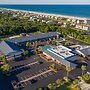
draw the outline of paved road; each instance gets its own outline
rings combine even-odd
[[[88,44],[84,42],[77,40],[73,38],[70,38],[69,36],[68,40],[76,44],[77,43],[81,45],[90,45],[90,44]]]

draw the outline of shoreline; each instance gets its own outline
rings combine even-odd
[[[3,9],[5,10],[18,11],[29,13],[38,14],[39,15],[52,16],[60,17],[65,18],[73,19],[86,20],[90,20],[90,18],[83,17],[73,16],[66,15],[58,14],[49,13],[41,12],[34,11],[26,10],[16,9],[4,8],[0,8],[0,9],[4,10]]]

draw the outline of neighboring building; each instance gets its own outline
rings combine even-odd
[[[89,56],[90,54],[90,46],[82,46],[81,48],[77,48],[76,50],[77,52],[85,57],[85,56]]]
[[[17,43],[22,43],[20,44],[25,43],[26,46],[26,42],[35,42],[37,40],[43,40],[47,39],[45,40],[49,39],[47,40],[52,39],[56,37],[57,38],[62,37],[60,36],[61,34],[54,32],[49,32],[47,33],[33,34],[32,34],[28,36],[13,38],[5,41],[1,41],[0,44],[0,50],[5,56],[6,54],[7,60],[17,59],[15,58],[21,57],[21,56],[23,52],[22,49],[21,51],[17,45],[20,45]],[[25,48],[24,46],[23,49]]]
[[[73,67],[74,69],[77,65],[74,63],[71,62],[77,60],[78,57],[73,53],[72,54],[72,50],[66,47],[62,46],[58,46],[56,47],[50,47],[48,48],[44,47],[43,52],[43,54],[47,56],[49,58],[50,58],[55,61],[63,65],[63,66],[67,66],[73,69]]]
[[[7,41],[12,42],[16,44],[19,43],[29,42],[33,42],[37,40],[41,40],[45,39],[43,40],[47,39],[46,40],[50,38],[52,39],[56,37],[59,38],[60,38],[60,34],[56,32],[47,32],[49,33],[44,33],[36,34],[32,34],[28,36],[15,38],[14,39],[10,39]]]
[[[21,57],[22,52],[18,47],[18,46],[11,42],[7,41],[4,41],[0,42],[0,51],[5,55],[6,55],[7,60],[10,60],[15,59]]]
[[[85,25],[86,24],[90,24],[90,20],[84,20]]]
[[[90,31],[90,26],[88,25],[80,25],[78,24],[74,27],[82,30]]]
[[[84,21],[85,20],[81,20],[77,19],[76,23],[78,24],[82,24]]]
[[[78,21],[76,19],[72,19],[72,22],[76,23],[74,22]]]
[[[82,29],[84,27],[81,25],[77,24],[75,27],[75,28]]]
[[[83,26],[82,30],[90,31],[90,26]]]

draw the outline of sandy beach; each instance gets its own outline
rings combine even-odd
[[[65,18],[75,19],[84,20],[90,20],[90,18],[81,17],[73,16],[64,15],[58,14],[47,13],[39,12],[31,11],[21,10],[11,9],[5,8],[1,8],[1,9],[14,11],[22,12],[31,13],[39,15],[50,16],[60,17]]]

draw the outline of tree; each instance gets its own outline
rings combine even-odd
[[[55,87],[54,86],[51,82],[49,85],[48,83],[48,88],[51,90]]]
[[[83,76],[83,71],[87,70],[86,69],[86,66],[84,65],[81,66],[82,74]]]
[[[62,82],[62,80],[58,79],[56,81],[57,85],[59,85],[60,86]]]
[[[1,65],[1,69],[4,71],[2,72],[9,72],[10,70],[10,65],[6,64],[2,66]]]
[[[67,66],[66,65],[67,76],[68,78],[69,73],[71,70],[71,68]]]
[[[29,42],[26,42],[26,46],[29,47],[30,46]]]
[[[52,66],[50,67],[55,68],[55,64],[54,63],[50,65]]]
[[[37,54],[39,52],[36,50],[34,50],[34,54]]]
[[[87,82],[90,78],[90,75],[86,74],[84,74],[83,77]]]
[[[44,90],[41,88],[37,89],[40,90]]]
[[[73,81],[73,85],[77,86],[79,83],[78,79],[76,79]]]
[[[3,64],[6,64],[7,62],[6,56],[4,55],[2,56],[0,56],[0,58],[3,62]]]
[[[23,52],[24,56],[28,56],[29,55],[29,51],[27,50]]]

